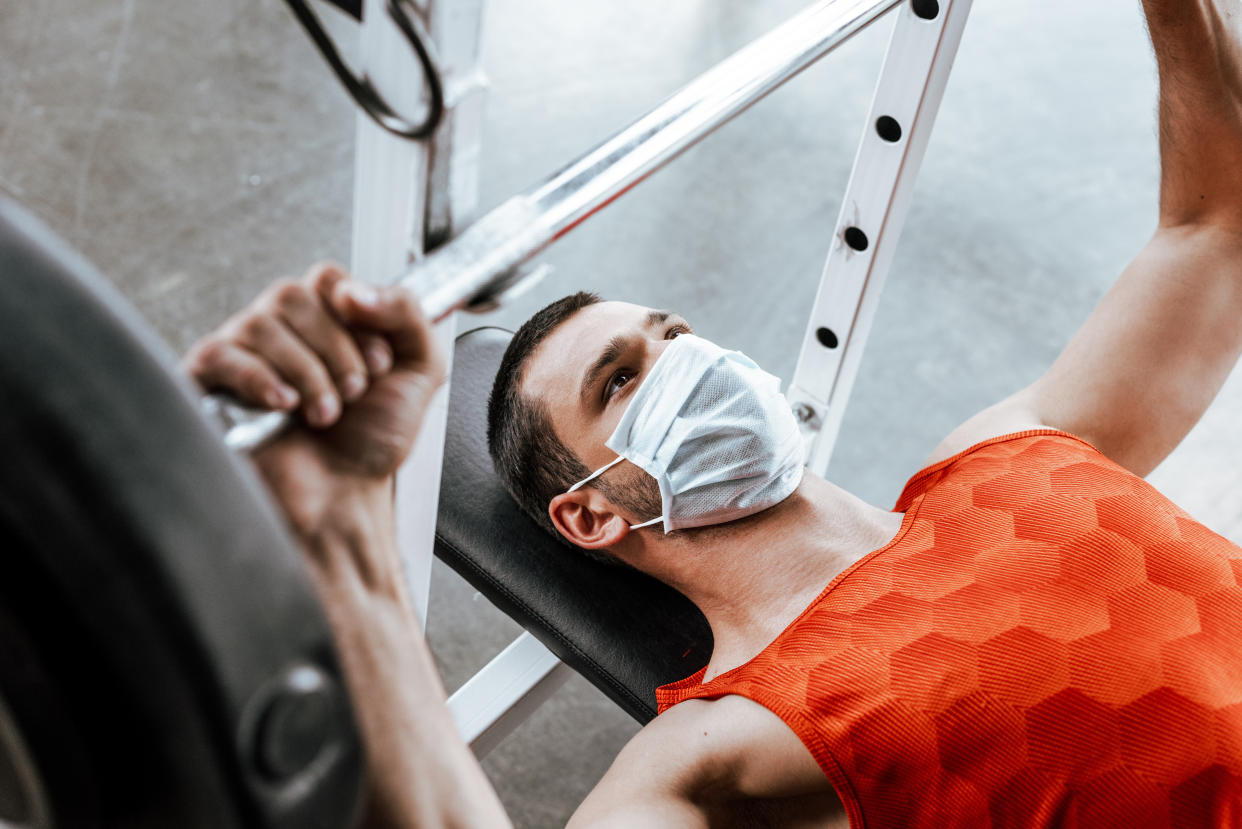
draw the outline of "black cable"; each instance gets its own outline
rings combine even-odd
[[[410,140],[417,140],[429,136],[441,122],[444,110],[442,75],[432,41],[425,29],[417,12],[406,13],[411,0],[386,0],[386,11],[415,52],[422,67],[428,91],[427,111],[418,123],[412,123],[396,113],[383,98],[365,72],[360,77],[344,62],[331,38],[324,29],[320,20],[304,0],[285,0],[288,5],[334,73],[357,104],[381,127],[391,133]]]

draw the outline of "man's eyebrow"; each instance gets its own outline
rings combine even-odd
[[[585,374],[581,386],[580,397],[582,404],[586,405],[587,399],[599,376],[607,367],[618,360],[626,347],[626,340],[622,337],[618,336],[613,338],[600,354]]]
[[[682,324],[689,328],[689,324],[682,315],[674,311],[664,310],[653,310],[648,313],[645,322],[645,327],[652,327],[657,325],[661,325],[672,319],[678,320]]]

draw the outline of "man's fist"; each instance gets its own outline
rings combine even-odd
[[[427,404],[444,378],[444,363],[416,297],[404,288],[371,286],[351,280],[335,265],[317,265],[301,281],[281,280],[266,290],[256,300],[194,346],[184,358],[183,367],[206,391],[225,391],[252,405],[296,413],[308,428],[294,430],[255,456],[261,470],[298,529],[311,529],[343,487],[386,483],[410,450]]]

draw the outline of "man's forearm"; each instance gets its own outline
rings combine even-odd
[[[1237,227],[1242,226],[1242,44],[1238,43],[1242,18],[1212,0],[1142,0],[1157,61],[1160,81],[1159,126],[1161,169],[1160,213],[1162,225],[1174,225],[1213,219]]]
[[[499,827],[508,825],[502,806],[471,752],[461,739],[445,705],[443,687],[428,650],[404,599],[394,534],[391,496],[387,490],[350,495],[337,502],[334,515],[315,536],[303,540],[319,592],[336,637],[370,763],[367,826],[434,827]]]

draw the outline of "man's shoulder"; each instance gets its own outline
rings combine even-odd
[[[1023,431],[1046,428],[1055,428],[1041,421],[1024,394],[1018,394],[979,412],[951,431],[922,463],[919,469],[924,469],[954,456],[979,443],[1001,436]]]

